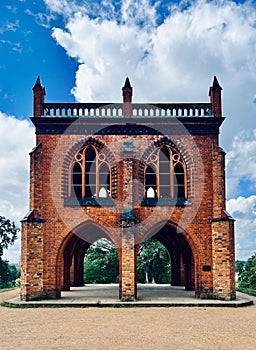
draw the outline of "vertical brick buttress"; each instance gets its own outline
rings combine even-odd
[[[218,146],[214,152],[213,167],[213,200],[214,216],[212,220],[212,262],[213,284],[213,297],[220,299],[231,300],[236,298],[235,273],[235,260],[234,227],[234,221],[225,210],[225,153]]]

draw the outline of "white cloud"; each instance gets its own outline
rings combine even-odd
[[[256,83],[256,65],[255,61],[256,51],[256,10],[250,1],[239,5],[233,1],[194,1],[169,6],[169,13],[164,21],[159,20],[161,1],[152,6],[148,0],[138,2],[134,0],[122,0],[119,9],[114,1],[101,1],[100,5],[94,2],[86,1],[82,4],[77,1],[55,0],[45,0],[46,4],[52,12],[62,14],[66,22],[66,28],[53,28],[53,37],[66,51],[69,56],[75,58],[79,62],[75,85],[72,91],[78,101],[120,101],[121,87],[128,74],[134,87],[134,100],[179,102],[180,101],[208,101],[208,88],[212,81],[213,76],[217,75],[223,88],[223,111],[228,117],[223,126],[221,137],[222,143],[226,148],[231,142],[234,134],[243,128],[253,128],[256,109],[253,103]]]
[[[228,197],[232,196],[237,195],[238,186],[241,181],[249,180],[253,189],[256,191],[256,129],[247,132],[243,131],[234,137],[231,148],[226,157],[227,170],[228,180],[227,186],[228,190]]]
[[[235,225],[236,239],[236,259],[241,260],[246,260],[256,252],[256,195],[253,195],[247,198],[240,196],[238,198],[227,201],[227,209],[230,214],[237,220]]]
[[[34,130],[27,120],[19,120],[12,116],[9,116],[1,112],[0,113],[0,188],[0,215],[4,216],[15,222],[20,227],[20,221],[24,216],[28,210],[28,203],[29,191],[28,187],[29,179],[29,153],[34,145]],[[17,262],[20,248],[20,243],[18,240],[17,243],[5,252],[4,257],[12,261]]]
[[[14,21],[16,22],[7,21],[1,25],[3,26],[0,27],[0,34],[2,34],[9,31],[14,32],[18,30],[20,26],[19,20]]]
[[[75,0],[74,1],[70,0],[44,0],[44,1],[46,5],[50,10],[53,13],[59,14],[64,16],[65,17],[72,17],[72,16],[75,12],[84,11],[87,9],[85,8],[87,7],[78,5]]]

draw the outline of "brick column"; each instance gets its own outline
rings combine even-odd
[[[234,220],[229,217],[223,217],[223,218],[212,219],[212,247],[213,257],[212,261],[213,267],[213,296],[219,299],[232,300],[236,298],[235,268],[235,259],[234,236]]]
[[[220,299],[231,300],[236,298],[235,273],[235,256],[234,233],[234,219],[225,211],[225,154],[221,148],[217,147],[213,153],[213,218],[211,222],[212,228],[212,267],[213,289],[213,297]]]
[[[124,214],[120,221],[122,238],[122,255],[121,261],[122,265],[121,272],[121,299],[125,301],[134,300],[137,298],[136,292],[136,250],[134,244],[135,226],[134,226],[136,219],[132,214],[133,198],[133,160],[128,158],[123,160],[123,206]]]
[[[32,218],[33,214],[31,211],[30,216],[25,217],[22,221],[22,228],[21,247],[22,251],[21,256],[21,288],[20,293],[21,299],[26,301],[30,300],[41,299],[43,296],[43,223],[44,221],[40,219]]]
[[[221,148],[216,145],[214,145],[213,158],[212,168],[213,174],[213,216],[214,218],[223,216],[222,215],[222,211],[226,209],[225,208],[226,203],[225,202],[226,198],[225,189],[225,153]]]
[[[128,301],[135,300],[137,296],[136,295],[136,250],[134,244],[134,227],[128,227],[122,229],[122,280],[121,284],[122,292],[121,299],[124,301]]]

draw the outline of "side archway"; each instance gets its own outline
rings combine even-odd
[[[170,257],[171,275],[170,280],[172,286],[184,286],[186,290],[198,290],[197,273],[196,273],[199,262],[199,256],[198,251],[200,250],[200,246],[199,242],[195,242],[187,232],[176,224],[168,220],[167,224],[159,223],[152,227],[145,236],[144,241],[145,241],[149,238],[153,238],[163,244],[167,250]]]
[[[76,227],[66,236],[61,245],[59,249],[57,261],[57,286],[58,290],[66,291],[71,289],[69,288],[75,285],[75,287],[84,285],[84,261],[85,255],[91,244],[100,239],[105,238],[112,242],[116,246],[116,245],[109,233],[104,227],[91,221],[87,221],[82,223]],[[120,255],[119,249],[117,249],[118,255]]]

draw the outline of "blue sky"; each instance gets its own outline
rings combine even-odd
[[[226,119],[221,129],[220,144],[227,153],[227,209],[236,217],[236,254],[239,259],[249,258],[256,250],[256,122],[256,6],[254,1],[177,1],[121,0],[117,1],[41,0],[7,0],[0,4],[0,191],[0,213],[18,222],[28,210],[28,153],[34,146],[34,131],[29,121],[32,111],[32,87],[39,74],[46,89],[46,101],[116,101],[121,102],[121,89],[126,76],[130,77],[134,90],[134,101],[152,102],[157,101],[169,102],[202,101],[208,102],[208,90],[215,74],[223,88],[223,109]],[[11,261],[17,261],[19,254],[19,241],[5,256]]]
[[[0,103],[2,111],[20,118],[28,118],[31,114],[32,109],[31,98],[31,89],[38,74],[42,76],[47,85],[47,93],[52,100],[60,101],[64,98],[68,101],[74,101],[74,97],[69,93],[74,83],[75,72],[77,65],[76,61],[68,57],[63,49],[56,42],[51,36],[51,27],[48,23],[46,15],[44,15],[47,11],[43,1],[7,1],[0,3],[0,16],[1,20],[0,29],[0,48],[1,52],[0,59]],[[61,88],[57,88],[56,82],[61,82]],[[61,20],[56,20],[52,23],[61,24]]]

